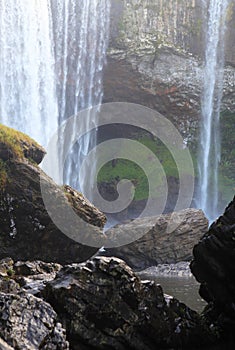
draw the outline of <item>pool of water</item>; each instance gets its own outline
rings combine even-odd
[[[199,294],[198,295],[199,285],[197,281],[196,281],[194,277],[170,277],[156,276],[144,274],[140,274],[141,279],[146,279],[153,280],[162,286],[164,293],[168,294],[173,296],[197,312],[201,312],[206,304],[206,302],[202,300]]]

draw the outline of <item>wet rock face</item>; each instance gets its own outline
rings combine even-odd
[[[211,225],[208,231],[194,248],[193,251],[193,260],[191,264],[191,268],[192,272],[196,278],[201,284],[200,291],[201,296],[211,305],[205,310],[205,314],[210,319],[213,317],[214,322],[221,326],[224,331],[230,328],[233,329],[235,322],[235,313],[234,309],[235,303],[235,196],[233,201],[229,204],[224,213],[220,218]]]
[[[45,286],[47,282],[53,280],[58,272],[62,267],[61,265],[54,263],[47,263],[40,261],[19,261],[14,264],[12,268],[14,273],[13,276],[15,284],[18,284],[18,290],[31,294],[38,297],[41,297],[41,293]]]
[[[176,347],[189,348],[191,343],[196,346],[205,344],[213,340],[213,333],[205,326],[196,313],[172,297],[164,296],[161,287],[153,282],[147,281],[142,282],[124,262],[116,258],[99,257],[85,263],[69,265],[60,271],[54,281],[48,283],[43,293],[44,297],[53,307],[67,326],[69,341],[73,349],[80,349],[80,344],[97,349],[110,349],[125,350],[129,348],[139,350],[155,349],[159,347],[169,348]]]
[[[50,305],[41,299],[35,297],[35,295],[40,295],[38,287],[44,288],[47,281],[55,278],[56,273],[62,267],[57,264],[47,263],[39,261],[14,262],[10,257],[0,261],[0,350],[11,350],[15,349],[22,350],[36,350],[40,349],[49,350],[69,350],[69,345],[66,339],[66,331],[59,322],[57,314]]]
[[[158,217],[137,219],[124,225],[118,225],[113,229],[107,230],[107,236],[112,235],[112,231],[116,233],[117,237],[125,232],[131,233],[132,237],[139,234],[140,230],[147,233],[143,237],[125,246],[109,249],[106,250],[105,255],[112,256],[116,256],[124,260],[133,268],[138,270],[142,270],[148,267],[166,263],[176,263],[182,261],[190,261],[192,257],[192,251],[193,247],[207,230],[208,226],[208,222],[201,210],[191,209],[187,209],[175,214],[175,222],[180,224],[172,232],[168,232],[168,225],[171,219],[171,214],[162,215]]]

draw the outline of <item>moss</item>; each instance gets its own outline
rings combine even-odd
[[[137,164],[132,161],[124,159],[119,159],[114,161],[110,161],[101,168],[98,175],[98,184],[107,183],[115,185],[122,179],[129,179],[134,185],[135,189],[134,200],[142,200],[148,198],[149,194],[149,186],[147,177],[144,171],[147,168],[149,173],[154,174],[154,182],[155,184],[154,193],[151,193],[151,197],[158,198],[161,194],[161,188],[163,185],[165,180],[165,176],[168,178],[172,177],[178,179],[179,175],[176,164],[169,150],[160,141],[144,135],[137,140],[151,150],[161,164],[163,171],[156,171],[155,165],[152,158],[146,159],[146,155],[140,151],[139,158],[144,162],[144,169],[140,168]],[[184,163],[185,167],[182,171],[186,174],[190,174],[190,169],[187,168],[187,164]],[[179,152],[178,156],[181,155],[183,156],[184,150],[175,150],[175,152]]]
[[[13,155],[14,158],[20,158],[20,159],[24,158],[24,150],[31,147],[31,146],[40,147],[35,141],[25,134],[8,127],[1,124],[0,125],[0,143],[2,143],[6,145],[6,146]]]
[[[221,112],[221,160],[219,170],[219,189],[222,195],[223,199],[227,202],[231,200],[233,196],[235,189],[235,171],[234,173],[235,165],[235,135],[234,128],[235,114],[228,111]]]
[[[7,164],[0,159],[0,191],[3,192],[6,186],[8,178],[7,169],[8,171],[7,166]]]
[[[191,34],[199,36],[201,34],[203,23],[202,19],[198,19],[193,23],[192,23],[190,27],[190,24],[187,28]]]

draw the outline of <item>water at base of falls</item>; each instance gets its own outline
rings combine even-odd
[[[197,198],[197,207],[202,209],[211,222],[219,215],[218,202],[218,174],[220,158],[220,107],[222,95],[223,85],[224,46],[225,20],[226,9],[228,4],[228,0],[209,0],[206,44],[205,63],[203,78],[203,91],[201,101],[201,106],[202,122],[200,138],[199,161],[199,180]]]
[[[21,0],[0,0],[0,121],[5,124],[28,134],[45,147],[51,136],[66,119],[83,109],[101,104],[103,95],[102,77],[108,43],[110,0],[73,0],[67,1],[61,0],[55,1],[47,0],[43,1]],[[95,172],[95,161],[92,162],[92,169],[89,169],[89,175],[79,172],[83,158],[96,143],[96,133],[92,132],[84,135],[69,152],[64,168],[63,181],[84,192],[89,197],[85,190],[90,188]],[[87,113],[88,118],[92,118],[94,129],[96,128],[96,115],[92,113]],[[63,151],[63,135],[60,137],[60,150]]]

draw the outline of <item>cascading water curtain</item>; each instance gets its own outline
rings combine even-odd
[[[54,67],[52,16],[50,1],[14,0],[0,0],[0,122],[17,129],[28,134],[40,143],[45,146],[52,132],[56,130],[58,112],[56,90],[56,83]]]
[[[55,52],[58,74],[60,78],[60,84],[58,89],[59,111],[59,115],[60,123],[84,109],[101,104],[103,95],[103,87],[102,83],[103,69],[105,63],[109,37],[110,0],[85,0],[79,1],[73,0],[69,1],[59,0],[53,7],[54,16],[55,40]],[[68,183],[75,188],[79,188],[92,201],[92,193],[91,189],[95,172],[95,159],[91,160],[92,166],[85,173],[80,171],[81,165],[83,160],[96,143],[96,131],[85,134],[83,138],[76,142],[67,157],[64,168],[64,182]],[[90,119],[92,121],[95,129],[97,115],[93,111],[87,112],[87,120],[82,122],[89,124]],[[75,124],[73,128],[80,127]]]
[[[220,159],[220,109],[223,87],[224,48],[225,18],[228,0],[209,0],[208,11],[208,18],[206,40],[205,65],[203,75],[203,91],[201,101],[201,106],[202,122],[200,139],[199,162],[199,180],[197,202],[197,206],[203,210],[210,222],[218,216],[218,170]]]
[[[0,0],[0,122],[29,134],[45,147],[50,137],[67,118],[86,108],[101,104],[103,95],[102,78],[109,36],[109,24],[110,0],[43,0],[39,1],[25,0]],[[93,177],[95,172],[95,159],[92,163],[92,169],[89,169],[89,175],[79,172],[82,161],[89,151],[96,143],[96,132],[87,134],[75,144],[67,158],[64,168],[64,181],[74,187],[83,190],[92,186]],[[92,119],[95,129],[96,125],[96,115],[91,111],[86,117]],[[63,149],[63,135],[60,135],[60,148]]]

